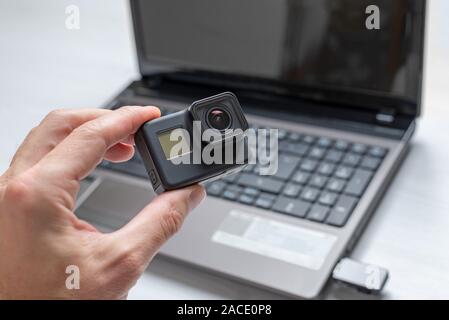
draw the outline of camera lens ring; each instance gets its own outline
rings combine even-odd
[[[232,124],[232,118],[230,114],[227,109],[219,105],[211,108],[206,114],[206,119],[208,126],[214,129],[221,131],[223,131],[230,128]]]

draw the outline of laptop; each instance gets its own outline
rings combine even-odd
[[[268,0],[132,0],[130,3],[141,79],[131,83],[106,106],[113,109],[125,105],[157,105],[165,115],[185,108],[196,100],[229,90],[238,96],[251,127],[279,129],[279,164],[277,173],[272,176],[259,175],[258,165],[250,165],[241,172],[206,185],[208,196],[201,206],[191,213],[180,231],[160,250],[160,255],[292,297],[316,298],[327,283],[337,262],[351,251],[405,156],[421,109],[425,15],[426,1]],[[119,164],[104,162],[82,183],[76,214],[105,230],[116,230],[130,219],[155,196],[140,157],[136,156],[128,162]]]

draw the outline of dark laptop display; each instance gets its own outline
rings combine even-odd
[[[406,114],[417,115],[420,103],[420,82],[422,66],[421,58],[424,2],[408,0],[389,1],[343,0],[190,0],[135,1],[135,23],[141,33],[137,34],[142,73],[151,73],[155,65],[186,70],[197,70],[263,80],[268,84],[281,86],[293,93],[308,94],[313,97],[337,99],[347,103],[376,107],[383,103],[399,109]],[[367,30],[366,21],[371,14],[365,11],[370,4],[379,7],[379,30]]]

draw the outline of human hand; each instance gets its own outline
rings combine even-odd
[[[12,299],[16,298],[59,299],[69,298],[82,299],[115,299],[126,298],[129,291],[163,243],[179,229],[187,213],[198,205],[206,195],[204,189],[199,185],[165,193],[157,197],[123,228],[112,233],[101,233],[90,224],[77,218],[73,212],[80,181],[88,175],[103,158],[113,162],[128,161],[134,154],[133,135],[143,123],[161,116],[156,107],[124,107],[114,111],[99,109],[61,110],[50,113],[36,128],[32,129],[16,153],[9,168],[0,178],[0,298]],[[66,268],[71,265],[78,266],[80,274],[80,289],[70,290],[66,287]]]

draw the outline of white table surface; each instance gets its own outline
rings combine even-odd
[[[123,0],[39,0],[0,0],[0,173],[5,170],[14,152],[28,131],[51,109],[66,107],[95,107],[101,105],[139,75],[136,60],[128,3]],[[444,0],[431,0],[430,4],[423,114],[409,154],[353,253],[353,258],[387,267],[392,274],[386,289],[385,298],[449,298],[449,61],[449,21],[447,17],[449,2]],[[156,258],[128,296],[133,299],[152,299],[179,298],[183,299],[246,298],[281,298],[278,295],[172,262]],[[82,24],[80,30],[66,30],[65,25],[65,7],[71,4],[79,5]],[[327,298],[362,298],[366,297],[331,285],[326,291]]]

